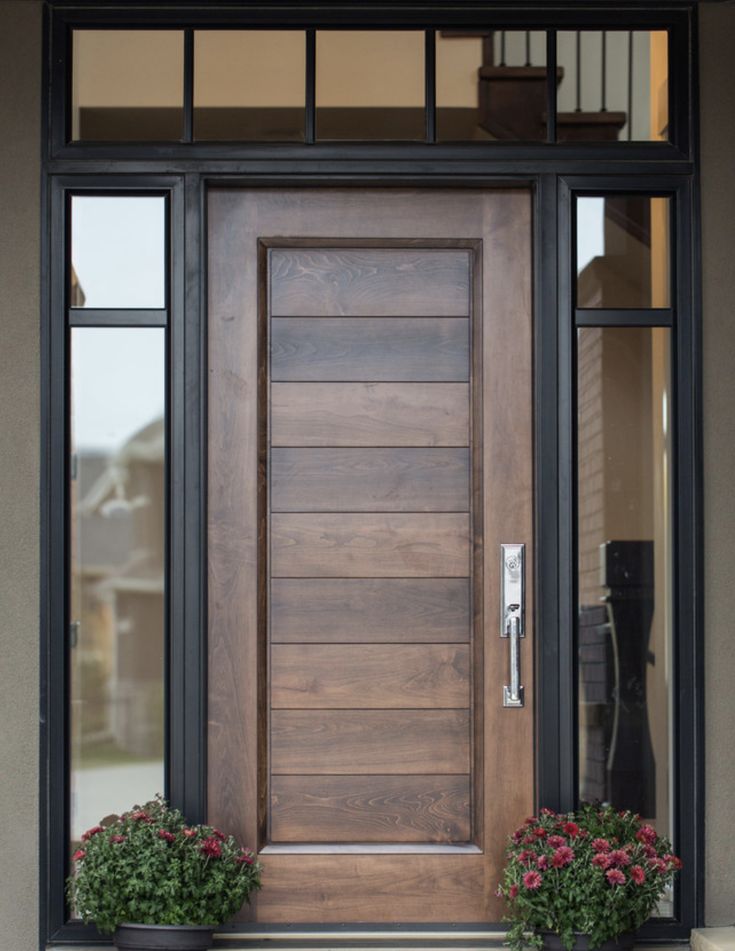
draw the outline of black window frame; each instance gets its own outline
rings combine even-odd
[[[677,703],[676,707],[677,847],[687,863],[678,891],[678,919],[650,921],[640,932],[641,940],[683,940],[703,919],[702,463],[699,220],[696,150],[696,3],[674,0],[665,8],[643,8],[632,0],[611,4],[595,0],[577,5],[467,1],[457,10],[450,1],[386,5],[374,0],[359,3],[235,3],[208,11],[190,2],[165,4],[150,10],[85,0],[51,0],[45,12],[46,82],[43,166],[42,349],[42,549],[41,870],[40,943],[99,943],[96,929],[67,920],[63,883],[68,847],[66,834],[67,758],[65,631],[66,322],[65,195],[86,192],[168,193],[171,260],[169,307],[169,627],[169,797],[195,822],[206,813],[206,276],[204,269],[207,188],[213,186],[411,185],[420,187],[530,185],[534,203],[535,437],[537,572],[537,794],[539,803],[566,810],[576,803],[576,646],[571,633],[576,627],[575,423],[572,204],[575,194],[637,191],[674,196],[673,267],[676,282],[673,380],[677,415],[676,477]],[[65,143],[64,136],[70,79],[69,36],[73,27],[120,28],[406,28],[478,27],[490,21],[499,27],[669,29],[670,143],[304,143]]]

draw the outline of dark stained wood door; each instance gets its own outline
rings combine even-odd
[[[508,681],[508,642],[499,637],[499,562],[501,542],[524,542],[532,565],[532,364],[530,196],[528,191],[313,189],[280,191],[215,189],[209,199],[209,818],[258,849],[265,868],[263,890],[241,918],[265,923],[408,922],[496,922],[503,914],[495,895],[506,834],[533,808],[532,641],[530,622],[521,651],[526,707],[504,709],[501,690]],[[533,618],[529,570],[525,615]]]

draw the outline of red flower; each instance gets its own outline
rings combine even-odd
[[[555,848],[566,845],[566,839],[559,835],[553,835],[549,836],[547,842],[550,847]]]
[[[539,826],[532,830],[533,835],[538,839],[546,838],[547,833],[543,827]]]
[[[603,869],[607,869],[611,866],[612,862],[609,854],[601,852],[593,856],[592,865]]]
[[[556,815],[554,811],[544,806],[540,811],[540,815],[543,816],[552,817]]]
[[[83,849],[79,849],[72,855],[72,861],[76,862],[81,860],[85,858],[86,853]]]
[[[509,899],[514,899],[517,897],[519,890],[518,885],[514,883],[510,887],[508,895]]]
[[[526,889],[531,890],[537,890],[542,885],[542,877],[540,873],[534,870],[530,870],[523,875],[523,884]]]
[[[640,865],[634,865],[630,870],[630,876],[636,885],[642,885],[645,881],[646,877],[645,872]]]
[[[655,845],[657,838],[657,834],[654,828],[649,825],[645,825],[640,828],[636,834],[636,839],[641,842],[650,845]]]
[[[548,859],[546,855],[541,855],[537,860],[536,865],[539,870],[544,871],[548,869],[549,865]]]
[[[217,839],[213,837],[208,837],[203,840],[200,846],[200,851],[209,858],[220,858],[222,854],[221,846]]]
[[[222,842],[226,841],[227,837],[224,833],[217,829],[213,829],[212,835]]]
[[[649,859],[653,859],[657,857],[657,852],[654,846],[648,844],[644,844],[643,849],[644,855]]]
[[[246,850],[242,850],[240,854],[236,858],[236,862],[243,863],[248,865],[252,865],[254,860],[253,859],[252,854],[247,852]]]
[[[609,854],[612,864],[625,867],[630,864],[631,860],[627,852],[622,849],[616,849]]]
[[[537,824],[538,822],[538,817],[534,816],[529,816],[525,821],[525,825],[528,826],[533,826]]]
[[[192,828],[185,828],[183,831],[184,836],[188,838],[195,837],[197,834],[197,830]]]
[[[597,838],[592,841],[591,845],[595,852],[609,852],[611,848],[610,843],[605,839],[601,838]]]
[[[568,846],[561,846],[555,850],[551,858],[551,862],[554,868],[562,868],[570,864],[574,859],[574,851]]]
[[[139,810],[132,813],[129,817],[134,821],[141,821],[147,823],[152,823],[153,820],[151,818],[144,810]]]
[[[666,861],[660,858],[656,858],[649,861],[649,867],[654,870],[658,871],[660,874],[664,874],[669,871],[669,867]]]
[[[99,825],[91,828],[82,834],[81,839],[83,842],[88,840],[99,833],[103,831],[103,827]]]
[[[668,853],[663,856],[663,860],[669,863],[670,866],[680,871],[683,867],[683,862],[676,856],[672,854]]]
[[[523,833],[522,830],[518,830],[513,834],[512,839],[515,844],[520,844],[523,837]]]
[[[565,834],[573,838],[578,836],[580,832],[579,826],[575,823],[570,821],[564,823],[563,827]]]
[[[114,834],[110,838],[111,843],[119,844],[126,840],[126,836],[118,834]]]
[[[161,828],[158,832],[159,838],[163,839],[169,843],[175,842],[176,836],[172,833]]]
[[[518,855],[518,860],[521,864],[530,865],[534,858],[534,854],[531,850],[525,849]]]
[[[612,868],[605,873],[608,881],[611,885],[624,885],[626,880],[624,873],[618,869]]]
[[[522,838],[522,843],[526,845],[530,845],[535,844],[536,840],[535,836],[532,834],[527,834]]]

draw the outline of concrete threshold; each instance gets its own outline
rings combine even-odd
[[[735,951],[735,926],[728,927],[719,927],[696,929],[692,931],[691,938],[691,946],[694,951]]]

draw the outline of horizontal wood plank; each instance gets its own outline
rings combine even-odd
[[[425,577],[430,576],[467,577],[470,569],[470,536],[468,515],[451,513],[412,514],[299,514],[273,514],[270,519],[271,541],[271,576],[276,577]]]
[[[271,714],[271,769],[273,774],[413,774],[419,773],[464,774],[469,772],[469,710],[403,710],[395,711],[373,710],[273,710]]]
[[[276,446],[338,447],[397,446],[467,446],[469,438],[469,387],[463,383],[273,383],[271,387],[271,445]]]
[[[416,579],[273,579],[271,583],[270,616],[271,642],[468,642],[470,633],[470,588],[468,579],[440,578]]]
[[[271,838],[274,843],[303,842],[399,842],[453,843],[468,842],[470,835],[470,792],[468,776],[363,776],[274,776],[271,789]]]
[[[271,315],[276,316],[468,316],[470,303],[469,252],[464,250],[363,248],[359,249],[272,249],[270,255]]]
[[[278,318],[272,320],[270,335],[271,359],[271,380],[276,381],[405,381],[460,382],[469,380],[469,320],[451,318],[331,318],[316,320],[309,318]]]
[[[270,478],[271,511],[275,512],[462,511],[469,511],[470,454],[468,449],[435,448],[418,448],[368,449],[274,448],[271,453]]]
[[[309,645],[275,645],[271,649],[271,703],[273,708],[296,709],[319,708],[342,709],[454,708],[470,706],[470,658],[468,645],[415,644],[411,645],[363,645],[359,644]]]

